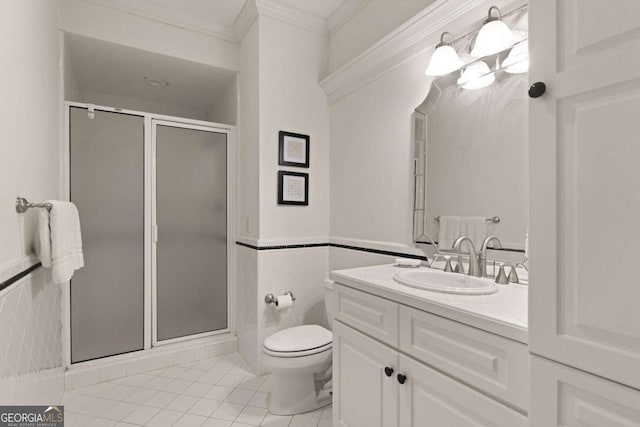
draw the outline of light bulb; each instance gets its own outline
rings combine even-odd
[[[515,37],[507,25],[501,19],[500,11],[497,7],[493,6],[489,9],[489,16],[480,30],[476,38],[473,49],[470,53],[471,56],[480,57],[489,56],[507,49],[515,43]],[[499,17],[497,18],[491,16],[492,9],[498,12]]]
[[[448,74],[459,69],[463,66],[463,62],[459,57],[456,51],[452,46],[453,42],[453,38],[451,34],[446,32],[441,35],[441,40],[431,57],[428,68],[425,72],[426,75],[431,76],[440,76]],[[448,35],[451,39],[450,43],[445,42],[444,39]]]
[[[440,76],[448,74],[459,69],[463,66],[463,63],[454,49],[448,45],[442,45],[437,48],[432,55],[427,69],[424,73],[429,76]]]
[[[491,85],[495,80],[495,75],[484,61],[479,61],[472,64],[463,70],[460,77],[457,81],[458,85],[465,89],[480,89]]]

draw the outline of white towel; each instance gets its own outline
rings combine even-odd
[[[461,223],[461,217],[457,216],[440,216],[439,221],[438,246],[441,249],[452,249],[454,243],[457,238],[461,235],[461,231],[460,227]]]
[[[44,267],[52,269],[52,281],[58,284],[70,280],[75,270],[83,267],[84,263],[82,248],[81,232],[78,211],[73,203],[60,201],[50,200],[52,207],[50,212],[41,207],[39,214],[39,224],[35,247],[37,255]]]
[[[480,251],[482,245],[488,234],[488,229],[486,217],[461,217],[460,224],[460,235],[469,237],[477,251]]]

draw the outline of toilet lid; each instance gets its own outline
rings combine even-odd
[[[304,325],[286,329],[273,334],[268,337],[264,340],[264,347],[268,350],[278,352],[300,352],[320,348],[328,345],[332,343],[332,332],[318,325]]]

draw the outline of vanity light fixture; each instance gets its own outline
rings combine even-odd
[[[480,89],[491,85],[495,80],[495,76],[485,61],[477,61],[465,68],[462,72],[460,77],[457,81],[458,85],[465,89]]]
[[[437,46],[431,57],[428,68],[425,72],[426,75],[435,77],[436,76],[443,76],[459,69],[463,66],[463,61],[462,61],[453,47],[454,39],[450,32],[444,32],[441,36],[440,42]],[[449,42],[444,41],[446,36],[450,38]]]
[[[515,43],[515,37],[510,29],[502,20],[502,14],[497,6],[491,6],[488,12],[488,18],[484,23],[477,36],[473,48],[469,54],[474,57],[482,57],[492,55],[507,49]],[[496,11],[498,16],[492,16],[492,11]]]
[[[529,66],[528,40],[526,40],[514,46],[511,50],[509,54],[502,63],[502,67],[504,71],[512,74],[527,73]]]

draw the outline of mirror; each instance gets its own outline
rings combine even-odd
[[[430,90],[423,103],[414,110],[415,155],[414,242],[436,244],[441,240],[448,242],[450,247],[435,247],[441,251],[451,248],[451,239],[440,235],[441,230],[439,218],[443,216],[484,217],[487,221],[487,235],[495,234],[501,241],[504,249],[523,260],[528,222],[528,181],[527,74],[510,74],[506,72],[495,72],[496,81],[488,87],[475,90],[462,89],[455,83],[460,72],[433,81]]]

